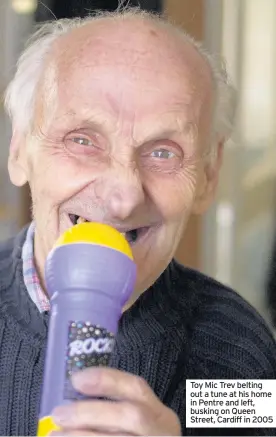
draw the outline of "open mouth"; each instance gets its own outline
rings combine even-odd
[[[128,230],[124,232],[119,231],[126,239],[132,245],[136,243],[143,237],[147,234],[150,228],[151,227],[141,227],[134,229]],[[82,223],[88,222],[90,221],[82,217],[74,214],[69,214],[69,217],[73,225],[76,225]]]

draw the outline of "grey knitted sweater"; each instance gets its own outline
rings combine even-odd
[[[276,375],[276,347],[272,337],[260,316],[236,293],[213,280],[173,262],[155,284],[122,316],[117,341],[117,345],[112,358],[111,366],[139,375],[146,379],[162,402],[174,409],[180,417],[183,435],[221,435],[225,436],[244,435],[276,435],[276,429],[187,429],[185,425],[185,379],[274,379]],[[18,236],[0,245],[0,435],[36,435],[49,316],[49,313],[40,313],[30,298],[25,287],[22,272],[21,252],[27,230],[23,230]]]

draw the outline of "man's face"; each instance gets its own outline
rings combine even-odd
[[[138,271],[136,290],[139,294],[153,283],[171,261],[190,213],[203,198],[208,183],[202,155],[210,136],[211,110],[211,83],[209,71],[204,62],[192,47],[182,45],[173,37],[164,36],[161,31],[139,24],[134,33],[133,25],[108,23],[108,33],[105,25],[87,26],[76,31],[59,42],[47,67],[46,72],[37,100],[33,135],[26,143],[21,145],[20,159],[31,188],[34,216],[36,223],[35,247],[37,262],[42,272],[46,257],[59,235],[74,224],[83,220],[108,223],[124,233],[131,244]]]

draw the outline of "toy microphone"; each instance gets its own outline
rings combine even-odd
[[[48,340],[46,354],[41,406],[37,436],[45,436],[58,428],[54,423],[51,417],[51,413],[56,406],[69,403],[75,400],[83,399],[83,396],[75,391],[71,383],[71,377],[74,372],[79,371],[91,366],[107,366],[113,349],[119,322],[123,308],[133,291],[136,277],[136,268],[128,242],[122,234],[110,226],[99,223],[90,223],[86,222],[74,226],[65,232],[59,239],[47,258],[45,272],[46,286],[51,304]]]

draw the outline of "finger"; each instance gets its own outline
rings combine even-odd
[[[65,429],[62,431],[55,431],[50,434],[50,436],[63,436],[61,437],[73,436],[118,436],[118,434],[114,434],[105,432],[106,433],[96,431],[86,430],[81,429],[83,430],[77,429],[79,430],[73,430]],[[127,437],[131,435],[132,434],[127,434],[121,433],[120,436]]]
[[[71,436],[95,436],[104,435],[96,433],[98,432],[79,430],[61,430],[59,431],[55,431],[50,434],[50,436],[58,436],[62,437]]]
[[[142,404],[135,404],[127,402],[93,401],[80,401],[78,402],[56,408],[53,413],[53,418],[55,423],[65,429],[75,430],[78,429],[90,429],[105,433],[122,435],[122,433],[134,435],[150,435],[150,431],[156,422],[156,415],[151,412],[149,407],[145,408]]]
[[[129,373],[110,368],[89,368],[79,372],[75,373],[72,378],[72,382],[75,388],[82,393],[88,396],[110,398],[110,399],[144,403],[145,402],[152,406],[153,409],[155,405],[160,405],[160,401],[148,385],[144,379]]]

